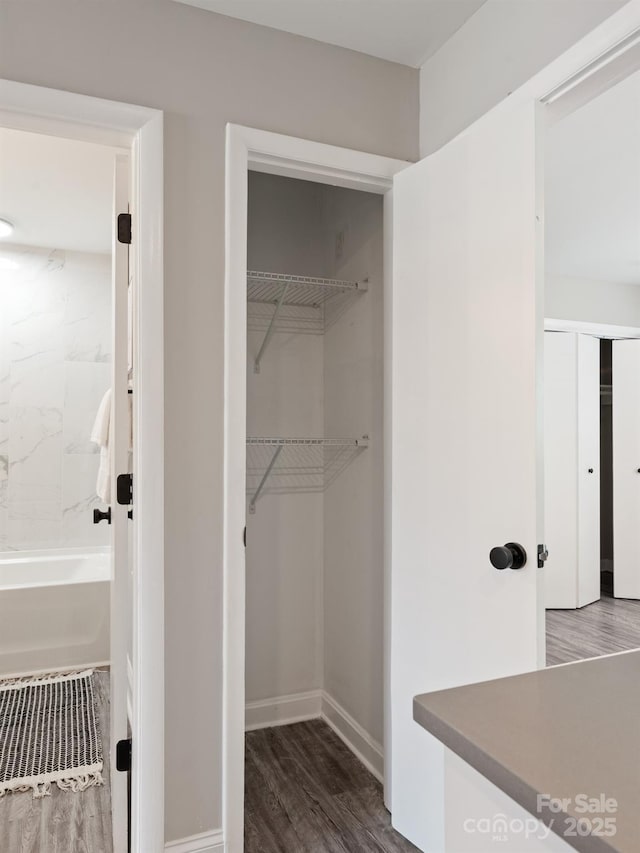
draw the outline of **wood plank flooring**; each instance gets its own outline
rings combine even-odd
[[[5,853],[112,853],[112,838],[109,775],[109,673],[96,671],[94,680],[105,763],[103,774],[105,785],[92,787],[81,793],[66,792],[52,786],[51,796],[34,800],[30,792],[10,793],[0,799],[0,852]]]
[[[547,666],[633,649],[640,647],[640,601],[628,599],[616,599],[603,592],[602,599],[580,609],[570,610],[546,610]]]
[[[245,853],[409,853],[418,849],[392,829],[389,815],[384,806],[381,785],[350,751],[323,720],[310,721],[250,732],[246,734],[245,768]]]

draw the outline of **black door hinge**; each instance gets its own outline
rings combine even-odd
[[[117,504],[129,506],[133,503],[133,475],[129,473],[118,475],[116,482],[117,486],[116,490]]]
[[[130,739],[120,740],[116,746],[116,770],[122,772],[128,772],[131,770],[132,762],[132,740]]]
[[[132,217],[130,213],[122,213],[117,215],[117,238],[120,243],[127,244],[131,244],[132,240]]]
[[[547,547],[543,544],[539,544],[537,548],[537,564],[538,568],[543,568],[545,563],[548,558],[549,554]]]

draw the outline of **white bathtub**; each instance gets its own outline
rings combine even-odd
[[[109,658],[110,558],[108,547],[80,549],[0,553],[0,677],[57,669],[64,669],[107,663]]]

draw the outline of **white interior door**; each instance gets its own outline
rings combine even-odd
[[[128,507],[116,501],[116,476],[129,472],[130,421],[128,395],[128,308],[129,246],[118,239],[118,215],[129,211],[129,170],[127,157],[118,154],[115,161],[112,257],[112,325],[113,335],[111,419],[110,428],[112,581],[111,590],[111,739],[110,760],[114,853],[127,853],[128,815],[127,774],[116,771],[115,749],[118,742],[129,737],[128,715],[127,711],[128,677],[127,655],[133,606],[130,587],[130,571]]]
[[[394,178],[392,334],[391,631],[390,676],[391,714],[391,808],[393,825],[425,852],[446,850],[444,835],[443,747],[412,720],[412,701],[415,694],[535,669],[539,658],[539,625],[543,612],[536,555],[538,507],[537,387],[543,328],[540,276],[541,220],[536,169],[536,107],[534,103],[495,110],[437,152]],[[491,548],[513,542],[523,545],[529,558],[521,570],[494,568],[489,559]]]
[[[613,342],[612,401],[613,433],[613,488],[614,542],[613,555],[614,597],[640,599],[640,486],[640,340],[619,340]]]

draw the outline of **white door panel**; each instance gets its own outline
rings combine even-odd
[[[613,371],[612,394],[613,436],[614,587],[614,596],[626,598],[640,598],[640,447],[640,340],[621,340],[613,342]]]
[[[542,337],[542,311],[537,296],[540,223],[537,219],[536,166],[536,109],[534,104],[488,115],[437,153],[400,173],[394,180],[394,221],[392,318],[391,703],[391,805],[393,825],[423,850],[438,853],[443,850],[443,747],[412,720],[412,699],[415,694],[533,669],[538,663],[539,584],[536,565],[537,473],[537,336]],[[521,543],[528,552],[528,564],[521,570],[496,570],[489,562],[490,549],[512,541]]]
[[[129,625],[133,609],[130,589],[128,508],[116,501],[116,477],[129,471],[130,425],[128,395],[128,295],[129,261],[128,245],[119,242],[117,238],[117,215],[129,211],[129,183],[128,160],[124,155],[116,155],[114,182],[114,223],[112,273],[113,338],[112,391],[110,438],[112,539],[111,632],[111,693],[110,702],[111,724],[111,788],[114,853],[127,853],[127,776],[115,770],[115,753],[117,742],[128,738],[127,695],[128,691],[127,656]]]

